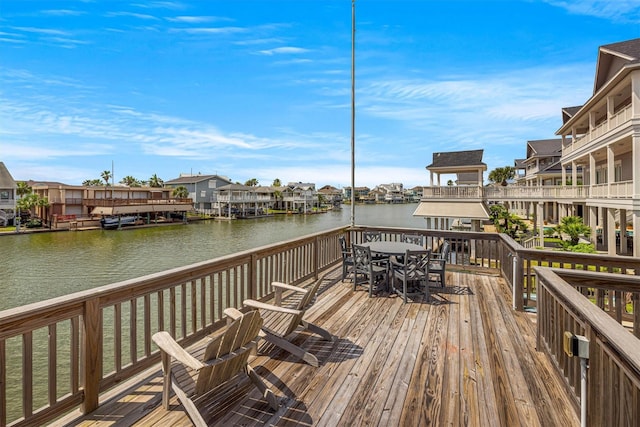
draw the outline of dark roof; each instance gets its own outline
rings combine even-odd
[[[562,121],[563,125],[565,123],[573,117],[582,107],[583,106],[573,106],[571,107],[566,107],[562,108]]]
[[[475,150],[452,152],[441,152],[433,153],[433,159],[431,164],[427,166],[427,169],[432,168],[454,167],[471,166],[486,166],[486,164],[482,162],[483,150]]]
[[[514,167],[517,168],[523,168],[525,167],[524,163],[526,159],[515,159],[514,162]]]
[[[614,52],[633,58],[634,61],[640,59],[640,38],[635,38],[637,39],[633,39],[621,42],[614,43],[601,46],[600,50],[601,49],[608,50]]]
[[[227,178],[217,175],[190,175],[188,176],[182,176],[178,178],[167,181],[164,181],[164,185],[184,184],[194,183],[212,179],[212,178],[216,178],[222,181],[232,183]]]
[[[3,162],[0,162],[0,188],[6,188],[4,189],[12,188],[16,188],[16,184],[17,185],[15,181],[6,167]]]
[[[546,139],[544,140],[538,140],[528,141],[527,158],[535,157],[539,157],[560,156],[562,151],[562,139]]]
[[[217,188],[218,190],[225,191],[240,190],[244,190],[248,191],[252,189],[255,189],[256,187],[247,186],[240,184],[229,184],[227,185],[221,186]]]

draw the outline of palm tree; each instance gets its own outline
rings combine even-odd
[[[106,170],[105,170],[101,173],[101,177],[105,182],[108,187],[109,184],[109,180],[111,179],[112,175],[110,171]]]
[[[556,228],[557,233],[568,235],[571,246],[577,245],[581,236],[589,237],[591,233],[591,228],[583,223],[583,219],[580,217],[572,216],[562,217],[561,223]]]
[[[275,208],[278,209],[280,204],[280,199],[282,199],[282,191],[278,190],[275,190],[273,194],[274,194],[275,202]],[[279,188],[281,187],[281,183],[280,179],[276,178],[272,183],[272,187]]]
[[[82,185],[85,186],[98,186],[102,185],[102,181],[99,179],[93,179],[89,180],[90,179],[83,181]]]
[[[507,185],[507,181],[513,179],[515,176],[515,168],[511,166],[506,166],[502,167],[498,167],[490,172],[488,178],[490,182],[496,183],[500,183],[500,185],[505,186]]]
[[[139,181],[134,177],[129,175],[130,176],[125,176],[125,177],[121,179],[120,183],[126,185],[130,187],[139,187],[140,185]]]
[[[159,188],[163,186],[163,180],[159,178],[156,174],[153,174],[149,179],[149,185],[150,187]]]
[[[247,180],[244,185],[254,187],[259,185],[259,183],[257,179],[256,178],[252,178],[248,180]]]
[[[32,191],[32,187],[28,185],[29,184],[25,181],[18,181],[17,184],[17,188],[16,192],[18,196],[22,197],[23,196],[31,193]]]
[[[188,189],[184,186],[179,186],[175,188],[174,189],[172,193],[172,194],[174,198],[183,199],[189,198],[188,197],[189,193]]]

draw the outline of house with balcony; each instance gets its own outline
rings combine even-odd
[[[326,185],[321,188],[317,190],[318,194],[322,195],[326,203],[338,207],[342,204],[343,200],[343,195],[341,190],[330,185]]]
[[[432,163],[426,167],[430,174],[430,187],[423,187],[423,196],[413,215],[425,217],[428,229],[450,229],[454,223],[460,223],[464,220],[471,220],[471,230],[479,231],[481,227],[481,221],[489,219],[488,210],[483,197],[483,174],[488,167],[482,160],[484,149],[453,152],[437,152],[433,153]],[[448,183],[452,184],[455,182],[459,185],[446,185]],[[446,179],[451,176],[456,179]]]
[[[0,226],[5,226],[11,223],[15,217],[16,213],[17,184],[3,162],[0,162]]]
[[[562,109],[562,125],[556,132],[562,139],[562,154],[561,159],[563,175],[562,182],[570,181],[573,189],[584,187],[580,199],[559,200],[563,214],[573,214],[577,204],[584,204],[585,211],[583,216],[593,231],[592,236],[597,236],[600,244],[610,254],[628,254],[632,247],[634,257],[640,257],[640,238],[637,231],[640,227],[640,38],[606,45],[599,47],[592,96],[582,105]],[[579,176],[581,169],[583,174],[581,187]],[[565,177],[566,169],[571,174]]]
[[[365,186],[363,187],[354,187],[352,192],[352,187],[348,186],[349,187],[343,187],[343,199],[350,203],[352,196],[353,191],[355,201],[356,203],[360,202],[364,202],[369,200],[369,194],[371,190],[370,188]]]
[[[169,215],[183,213],[192,209],[190,199],[177,199],[173,197],[171,188],[146,187],[131,187],[123,185],[109,186],[80,186],[48,181],[27,181],[33,192],[42,198],[46,198],[49,203],[49,207],[35,207],[36,215],[43,219],[54,228],[71,228],[71,223],[80,219],[87,220],[93,218],[105,216],[130,215],[138,215],[156,219],[161,216],[165,217]],[[83,225],[96,225],[84,221]]]
[[[228,185],[233,184],[229,178],[215,174],[214,175],[192,174],[182,174],[177,178],[164,182],[164,187],[174,189],[180,186],[184,186],[189,191],[189,198],[193,200],[193,205],[196,210],[200,212],[210,212],[217,209],[216,200],[219,188]]]
[[[404,203],[404,191],[402,183],[391,183],[389,184],[381,184],[374,188],[374,191],[378,191],[380,196],[378,197],[377,202],[383,203],[392,204]]]
[[[318,195],[316,191],[314,183],[290,182],[284,187],[282,187],[282,200],[287,211],[305,213],[313,209],[319,207]]]
[[[256,187],[239,184],[229,184],[217,188],[217,190],[213,195],[212,203],[213,209],[218,217],[239,218],[245,218],[265,215],[274,203],[274,190],[270,187]]]

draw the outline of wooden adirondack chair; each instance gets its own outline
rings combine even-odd
[[[299,326],[319,335],[328,341],[333,341],[333,336],[327,331],[322,328],[307,321],[303,318],[306,311],[313,301],[320,286],[326,275],[322,275],[310,288],[306,289],[274,281],[272,285],[275,289],[275,304],[269,304],[249,299],[244,301],[245,306],[259,310],[264,319],[261,336],[267,341],[300,358],[314,367],[320,366],[316,356],[288,341]],[[294,307],[283,307],[282,291],[291,291],[301,296]]]
[[[169,410],[170,389],[173,389],[195,426],[207,426],[207,421],[203,418],[202,413],[216,393],[211,391],[243,374],[247,374],[274,410],[278,408],[277,400],[274,394],[248,364],[248,358],[255,348],[263,321],[258,311],[253,310],[243,314],[236,310],[232,310],[228,313],[237,318],[211,338],[204,349],[204,354],[201,361],[188,352],[173,339],[168,332],[162,331],[154,334],[152,338],[161,350],[164,381],[163,388],[163,406]]]

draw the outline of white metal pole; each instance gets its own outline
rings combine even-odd
[[[352,39],[351,62],[351,214],[350,223],[351,227],[355,227],[355,0],[352,0]]]

